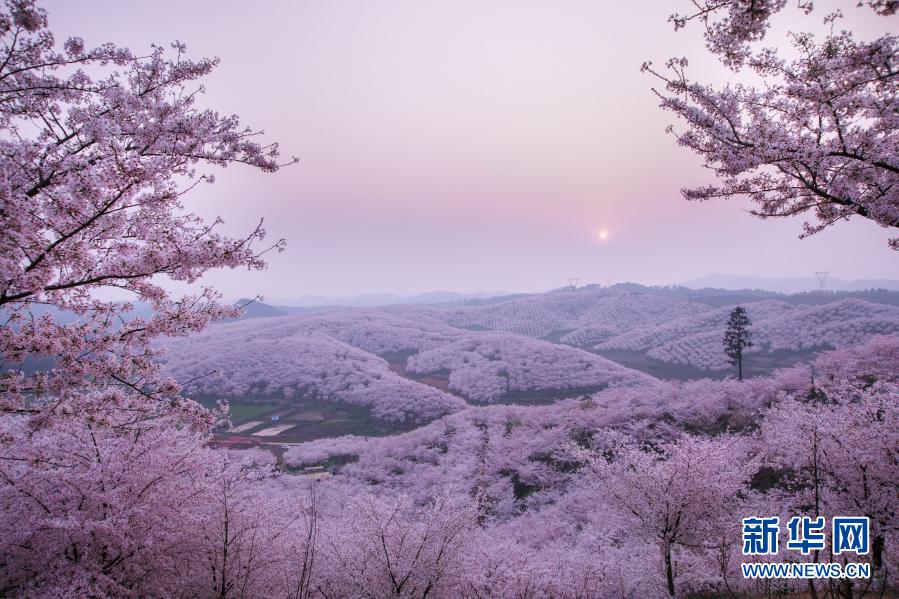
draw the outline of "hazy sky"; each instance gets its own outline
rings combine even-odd
[[[573,276],[592,283],[606,279],[669,284],[713,272],[773,276],[807,275],[823,269],[840,278],[899,278],[899,258],[885,247],[889,232],[864,219],[838,225],[808,240],[797,240],[802,220],[760,221],[747,214],[748,202],[687,203],[678,189],[709,180],[711,175],[664,131],[674,117],[660,111],[650,89],[655,81],[638,71],[644,59],[660,65],[672,54],[690,57],[693,77],[722,82],[729,73],[704,55],[700,29],[673,32],[666,16],[688,2],[650,2],[445,0],[229,2],[165,1],[45,1],[57,38],[77,33],[90,44],[109,41],[138,50],[180,39],[192,56],[219,56],[222,64],[205,82],[204,104],[239,116],[302,161],[271,176],[238,166],[216,173],[217,183],[194,192],[191,207],[200,214],[225,218],[227,231],[240,235],[263,216],[271,238],[287,237],[288,250],[272,258],[268,272],[215,272],[204,279],[232,297],[261,293],[271,299],[313,294],[343,295],[386,291],[409,293],[440,289],[530,291],[557,287]],[[878,32],[898,25],[894,18],[865,18],[864,30]],[[842,2],[850,26],[868,12]],[[825,11],[819,9],[810,20],[786,22],[786,27],[819,23]]]

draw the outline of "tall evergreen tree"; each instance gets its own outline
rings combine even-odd
[[[723,339],[725,352],[730,359],[730,364],[738,366],[738,376],[739,380],[743,380],[743,370],[742,365],[744,348],[752,347],[750,325],[751,327],[751,321],[745,309],[738,306],[731,312],[725,334]]]

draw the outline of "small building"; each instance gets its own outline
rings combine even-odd
[[[280,415],[272,415],[270,419],[271,419],[272,422],[278,422],[280,419]]]

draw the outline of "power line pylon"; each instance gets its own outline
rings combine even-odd
[[[824,291],[826,288],[826,279],[830,271],[813,271],[817,279],[819,287],[819,291]]]

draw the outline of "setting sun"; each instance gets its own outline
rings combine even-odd
[[[608,231],[605,229],[600,229],[597,231],[597,235],[598,239],[603,240],[607,240],[609,235]]]

